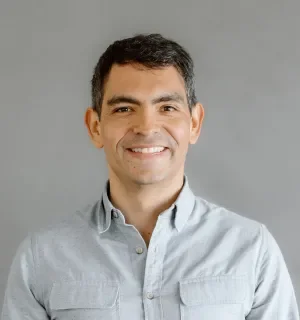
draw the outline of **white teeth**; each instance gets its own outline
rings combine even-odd
[[[149,153],[155,153],[160,152],[164,150],[164,147],[154,147],[152,148],[138,148],[130,149],[134,152]]]

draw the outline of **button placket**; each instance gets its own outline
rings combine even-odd
[[[161,263],[157,254],[157,242],[163,226],[162,225],[161,221],[158,220],[158,222],[152,235],[149,245],[146,266],[144,284],[144,298],[149,302],[145,302],[151,305],[152,310],[149,315],[148,308],[146,305],[145,308],[147,316],[149,316],[154,312],[153,314],[157,314],[159,313],[158,309],[158,305],[154,304],[153,305],[155,296],[154,292],[159,292],[160,283],[159,285],[160,277],[160,271]]]

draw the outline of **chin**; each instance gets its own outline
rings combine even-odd
[[[130,179],[135,183],[141,185],[149,185],[161,182],[167,178],[166,173],[158,172],[156,173],[149,172],[145,173],[135,173],[130,175]]]

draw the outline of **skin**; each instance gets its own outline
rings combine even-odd
[[[188,107],[184,79],[173,66],[157,70],[149,69],[139,65],[128,64],[126,65],[113,65],[105,85],[101,115],[100,121],[97,114],[90,106],[86,111],[84,121],[90,138],[95,147],[104,150],[107,161],[110,185],[110,199],[113,205],[123,213],[127,223],[135,226],[148,245],[159,214],[171,206],[176,199],[183,185],[184,167],[189,144],[195,144],[200,134],[204,115],[204,108],[199,102],[194,106],[191,114]],[[127,148],[143,144],[164,146],[168,148],[162,155],[153,157],[149,160],[133,157]]]

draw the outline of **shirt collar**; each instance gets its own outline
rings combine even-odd
[[[160,214],[162,218],[167,219],[174,220],[174,224],[179,233],[182,230],[194,208],[196,199],[194,194],[189,185],[187,176],[184,174],[184,179],[183,186],[177,198],[173,204],[166,210]],[[98,222],[98,229],[100,233],[102,233],[108,230],[110,226],[113,215],[117,213],[121,219],[121,223],[125,223],[125,219],[122,213],[116,208],[112,204],[109,198],[109,180],[107,180],[105,184],[104,189],[102,195],[102,202],[101,209],[99,213],[103,218],[99,217]]]

